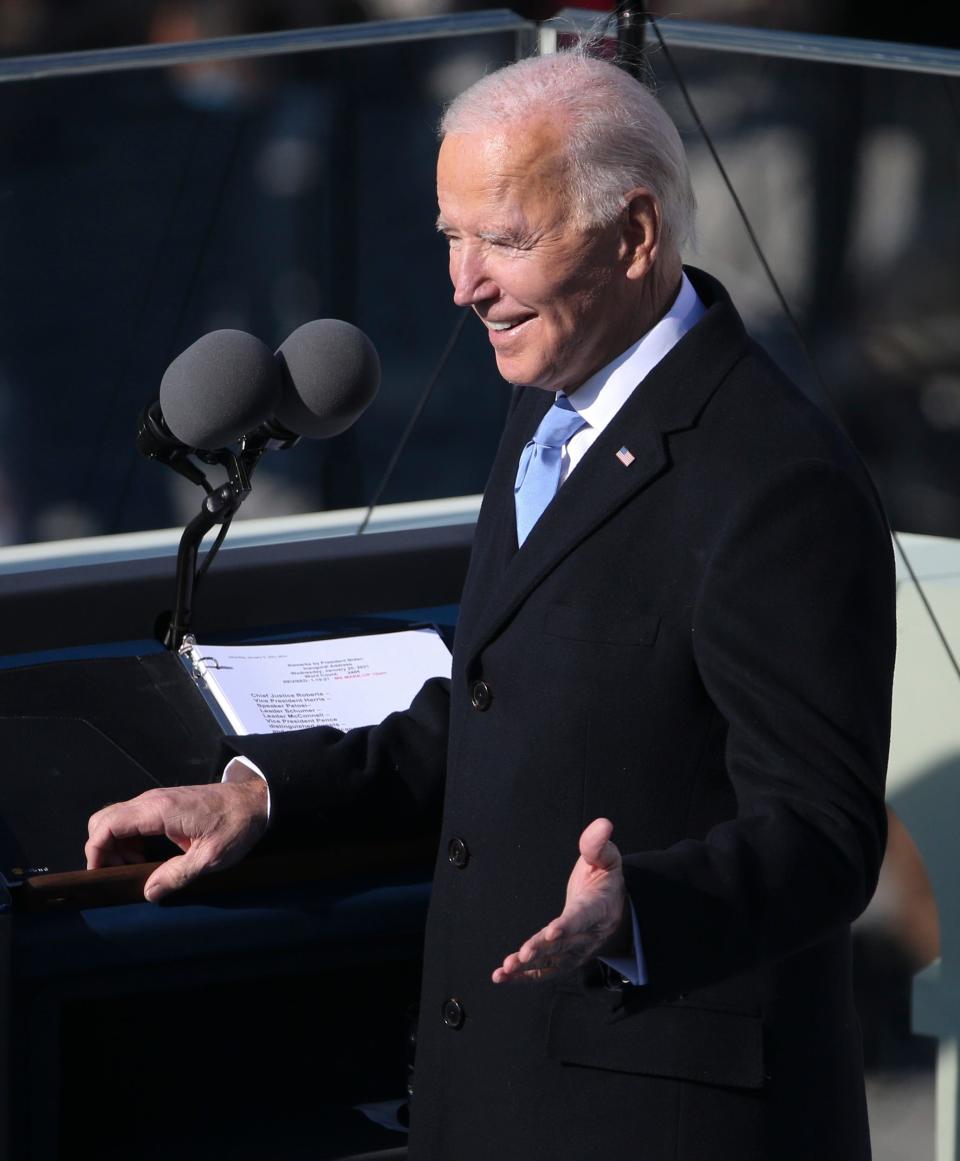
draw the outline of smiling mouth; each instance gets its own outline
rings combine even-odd
[[[532,319],[534,316],[508,321],[494,321],[487,318],[480,318],[487,329],[492,332],[499,333],[507,332],[516,329]]]

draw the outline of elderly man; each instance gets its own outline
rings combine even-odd
[[[451,682],[428,682],[407,712],[346,735],[327,729],[230,741],[263,776],[232,762],[220,786],[155,792],[94,816],[87,853],[91,867],[129,859],[136,835],[166,831],[185,851],[153,873],[145,892],[152,899],[245,852],[269,824],[306,812],[364,811],[384,801],[399,819],[428,813],[443,797],[443,821],[427,935],[410,1157],[417,1160],[693,1161],[863,1161],[869,1154],[858,1031],[851,995],[849,924],[870,898],[884,847],[883,785],[894,639],[892,570],[885,518],[860,462],[840,433],[750,341],[723,288],[702,272],[682,269],[679,250],[692,229],[693,199],[678,133],[648,91],[612,64],[573,54],[525,61],[488,76],[459,98],[444,116],[438,168],[439,228],[448,240],[454,296],[484,323],[502,376],[519,386],[488,485],[461,607]]]

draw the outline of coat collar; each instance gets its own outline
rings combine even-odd
[[[472,564],[463,599],[458,634],[471,659],[494,636],[536,586],[598,526],[670,467],[666,435],[692,427],[734,363],[744,354],[748,341],[740,318],[721,285],[703,272],[687,267],[687,272],[707,310],[703,317],[654,368],[597,439],[518,550],[512,489],[521,451],[553,401],[551,393],[536,389],[523,389],[505,429],[479,517]],[[626,467],[616,455],[622,446],[635,458]]]

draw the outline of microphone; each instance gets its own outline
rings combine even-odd
[[[220,330],[204,335],[173,360],[161,379],[159,398],[143,410],[139,419],[136,443],[141,454],[162,461],[198,484],[203,479],[187,458],[190,454],[218,451],[240,439],[251,453],[291,447],[302,437],[327,438],[341,433],[352,425],[376,395],[380,380],[380,362],[374,345],[360,329],[340,319],[321,319],[306,323],[292,332],[274,355],[258,338],[238,330]]]
[[[282,379],[279,364],[267,346],[247,332],[224,329],[205,334],[174,359],[162,377],[159,394],[159,419],[163,426],[184,450],[214,451],[233,443],[274,413],[281,393]]]
[[[319,319],[304,324],[291,333],[275,353],[281,375],[281,390],[273,421],[289,432],[311,438],[329,438],[342,433],[355,422],[375,397],[380,384],[381,368],[376,348],[363,331],[349,323],[338,319]]]

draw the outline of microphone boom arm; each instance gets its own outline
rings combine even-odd
[[[185,528],[179,544],[177,560],[176,601],[173,614],[163,636],[163,645],[169,650],[177,652],[192,626],[193,598],[197,580],[197,553],[204,536],[217,524],[228,524],[251,491],[250,476],[259,457],[237,456],[227,449],[222,449],[204,456],[228,469],[229,478],[227,482],[209,492],[202,501],[201,510]]]

